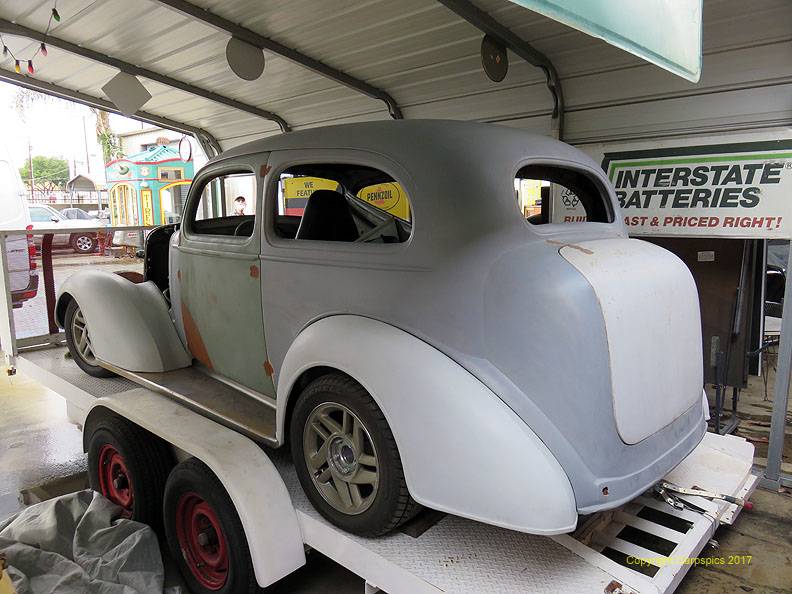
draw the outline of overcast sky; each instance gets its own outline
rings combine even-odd
[[[95,118],[87,107],[67,101],[49,98],[31,106],[23,118],[16,108],[14,100],[19,88],[10,84],[0,82],[0,141],[6,145],[15,164],[20,167],[28,156],[28,143],[30,143],[33,155],[58,156],[66,159],[71,163],[77,162],[78,170],[84,170],[87,152],[90,160],[92,177],[97,181],[103,180],[103,173],[101,151],[95,137]],[[140,122],[119,116],[111,115],[111,126],[116,133],[142,128]]]

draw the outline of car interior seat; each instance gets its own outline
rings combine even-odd
[[[331,190],[316,190],[309,196],[295,239],[330,241],[338,241],[353,242],[360,236],[350,208],[344,196],[338,192]]]

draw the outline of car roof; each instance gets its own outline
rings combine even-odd
[[[517,161],[524,158],[536,156],[582,163],[599,168],[588,156],[569,145],[552,138],[505,126],[452,120],[385,120],[312,128],[271,136],[235,147],[212,159],[210,163],[238,156],[280,150],[307,149],[358,149],[387,155],[406,165],[411,161],[417,163],[439,156],[457,155],[465,161],[474,158],[483,163],[505,159]]]
[[[519,168],[531,162],[581,167],[600,180],[615,204],[611,186],[601,168],[582,151],[555,139],[500,125],[448,120],[390,120],[323,127],[297,131],[269,137],[236,147],[216,157],[210,164],[261,153],[295,150],[295,159],[301,158],[300,151],[322,149],[348,154],[351,149],[382,156],[402,169],[390,171],[387,163],[382,162],[382,168],[406,187],[415,225],[422,219],[428,221],[443,221],[453,236],[470,235],[471,230],[514,224],[524,225],[524,218],[515,216],[517,212],[514,190],[514,178]]]

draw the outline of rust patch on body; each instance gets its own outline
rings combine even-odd
[[[188,349],[195,359],[196,359],[208,368],[213,369],[212,363],[209,357],[208,352],[195,322],[186,304],[182,300],[181,305],[181,313]]]
[[[263,365],[265,372],[267,376],[272,377],[274,372],[274,369],[269,360],[266,360]]]
[[[179,269],[176,274],[177,278],[178,281],[181,282],[181,272]]]
[[[263,178],[268,174],[271,169],[272,168],[268,165],[262,165],[260,169],[260,177]]]
[[[546,240],[548,244],[557,245],[561,247],[561,248],[566,247],[577,250],[585,254],[589,255],[593,255],[594,252],[590,250],[575,244],[554,240]]]
[[[250,277],[256,279],[260,277],[260,270],[258,266],[254,264],[250,266]]]

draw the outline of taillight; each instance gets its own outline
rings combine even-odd
[[[28,248],[29,264],[29,268],[31,271],[36,270],[37,266],[35,261],[36,253],[36,247],[33,241],[33,234],[28,233],[26,236],[27,240]],[[34,227],[32,225],[28,225],[26,228],[27,231],[31,231]]]

